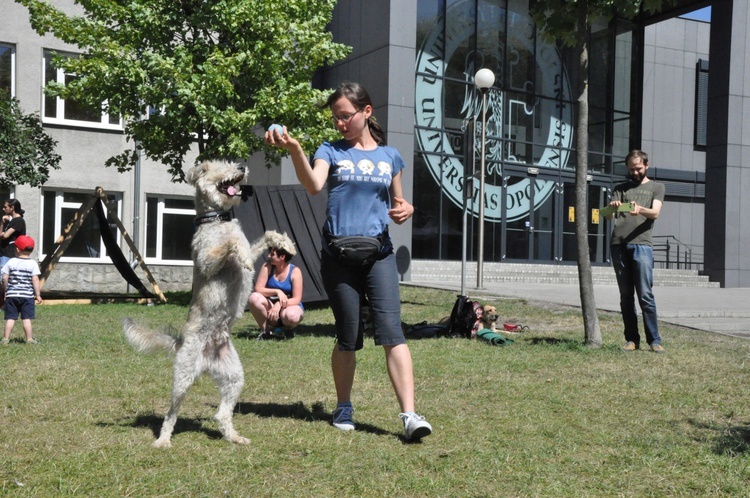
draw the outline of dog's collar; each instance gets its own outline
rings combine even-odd
[[[194,221],[194,226],[198,226],[206,223],[215,222],[226,222],[231,221],[231,214],[227,211],[210,211],[208,212],[196,217]]]

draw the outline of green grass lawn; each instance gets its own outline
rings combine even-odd
[[[0,495],[25,496],[384,496],[486,497],[491,496],[750,496],[750,409],[748,405],[748,341],[663,325],[665,356],[643,351],[623,354],[619,314],[600,314],[605,347],[595,351],[585,348],[579,310],[504,299],[484,300],[498,306],[504,321],[516,320],[532,327],[507,347],[492,347],[480,342],[457,339],[411,341],[417,388],[417,410],[433,424],[434,435],[415,445],[403,441],[397,403],[386,374],[382,349],[368,341],[359,355],[353,400],[358,431],[340,432],[328,425],[335,401],[329,361],[333,340],[332,317],[328,308],[311,309],[293,341],[254,341],[257,331],[248,312],[234,330],[234,343],[243,361],[247,381],[235,414],[235,428],[253,442],[247,447],[223,442],[213,419],[219,394],[207,376],[197,381],[184,403],[169,451],[151,448],[169,404],[172,370],[169,356],[137,354],[126,345],[121,332],[120,318],[129,315],[151,325],[171,324],[180,327],[188,312],[185,304],[175,304],[148,306],[129,304],[39,306],[34,326],[39,346],[24,345],[19,322],[11,345],[0,348]],[[407,287],[402,289],[403,317],[407,323],[436,322],[451,311],[454,293]]]

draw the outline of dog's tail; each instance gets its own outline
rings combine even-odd
[[[182,344],[183,340],[180,334],[175,330],[170,328],[163,330],[156,330],[147,328],[140,325],[131,318],[123,318],[123,325],[124,334],[129,344],[138,351],[144,353],[151,353],[159,351],[166,351],[173,354],[179,349]]]
[[[263,253],[267,248],[282,249],[293,257],[297,252],[293,241],[288,237],[286,233],[282,234],[273,230],[270,230],[265,232],[262,236],[253,243],[250,250],[252,260],[256,261]]]

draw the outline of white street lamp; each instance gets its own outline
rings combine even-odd
[[[484,207],[485,185],[485,152],[486,130],[487,119],[486,118],[486,104],[487,92],[491,88],[495,81],[495,76],[492,70],[485,68],[481,68],[475,75],[475,83],[482,95],[482,123],[481,146],[480,171],[479,213],[478,247],[477,266],[477,289],[483,288],[483,271],[484,249]]]

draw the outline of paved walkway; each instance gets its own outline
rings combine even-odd
[[[656,286],[654,290],[659,320],[665,322],[686,327],[750,339],[750,288],[697,288]],[[466,292],[469,296],[501,296],[516,297],[537,301],[580,307],[580,296],[578,284],[548,284],[489,282],[480,291],[467,283]],[[602,284],[594,284],[597,309],[619,312],[619,293],[616,285]],[[460,281],[455,285],[442,283],[413,281],[406,284],[440,288],[460,292]]]

